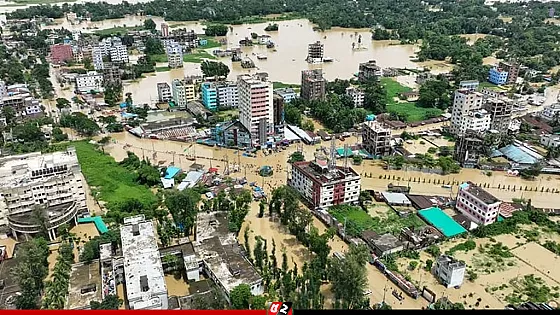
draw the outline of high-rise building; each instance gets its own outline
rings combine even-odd
[[[247,129],[251,131],[252,135],[257,137],[260,144],[265,143],[267,134],[273,133],[273,92],[272,83],[268,80],[267,75],[262,73],[254,75],[240,75],[237,82],[239,101],[240,121]]]
[[[483,133],[490,129],[491,123],[491,115],[484,109],[479,109],[475,110],[471,110],[468,114],[460,116],[458,125],[453,126],[458,135],[465,134],[467,130],[471,130],[477,132]]]
[[[390,154],[391,150],[390,142],[391,138],[391,129],[388,128],[381,123],[376,121],[368,121],[363,124],[362,143],[365,150],[369,153],[377,157],[381,157]]]
[[[478,110],[482,108],[484,99],[484,95],[481,93],[469,90],[470,89],[459,89],[455,91],[451,115],[450,131],[454,134],[459,135],[461,134],[461,130],[466,130],[461,128],[462,119],[463,116],[467,116],[470,112]]]
[[[187,103],[196,99],[195,87],[195,83],[190,80],[186,80],[174,79],[172,82],[172,90],[173,100],[179,109],[186,109]]]
[[[346,95],[347,95],[351,98],[354,104],[354,107],[362,107],[364,106],[365,94],[363,89],[359,87],[353,86],[351,86],[346,89]]]
[[[50,47],[51,59],[53,63],[58,64],[70,60],[74,59],[73,58],[72,46],[68,44],[55,44]]]
[[[221,108],[237,108],[239,104],[239,99],[237,83],[233,82],[220,82],[217,84],[218,102],[218,106]]]
[[[94,71],[90,71],[85,74],[80,74],[76,76],[76,90],[85,93],[93,90],[96,91],[101,91],[103,86],[103,75]]]
[[[169,35],[169,25],[166,23],[161,23],[161,31],[162,37],[168,37]]]
[[[519,72],[519,65],[518,63],[514,61],[506,62],[501,61],[499,64],[498,68],[503,69],[503,71],[507,72],[507,79],[506,84],[515,84],[517,81],[518,76]]]
[[[500,133],[504,134],[508,133],[509,128],[512,118],[513,104],[509,101],[492,98],[485,101],[484,108],[488,111],[491,118],[491,123],[489,129],[498,131]]]
[[[104,82],[111,82],[120,83],[121,81],[121,70],[119,66],[118,65],[111,62],[105,62],[103,66],[103,78]]]
[[[201,85],[202,102],[206,108],[213,111],[217,110],[218,106],[218,93],[216,84],[211,82],[206,82]]]
[[[371,60],[369,61],[364,63],[360,63],[359,65],[358,80],[363,82],[372,79],[378,79],[381,75],[382,77],[382,72],[381,68],[377,65],[375,60]]]
[[[454,147],[454,158],[462,167],[467,168],[474,168],[478,165],[478,161],[480,157],[484,151],[484,141],[481,133],[470,130],[468,130],[463,134],[458,136],[457,140]]]
[[[179,43],[172,41],[166,46],[166,50],[168,61],[168,66],[173,69],[183,67],[183,52],[182,47]]]
[[[91,50],[92,63],[94,67],[95,70],[102,70],[104,66],[103,53],[102,48],[100,47],[93,47]],[[85,55],[84,58],[86,58]]]
[[[56,229],[60,226],[67,223],[76,224],[75,218],[80,211],[86,210],[85,193],[83,188],[81,171],[74,147],[70,147],[64,152],[56,152],[48,154],[37,152],[21,155],[8,156],[0,159],[0,231],[7,229],[16,238],[24,234],[36,234],[42,232],[42,227],[37,223],[35,211],[40,211],[45,214],[48,219],[48,235],[51,240],[56,239]]]
[[[304,99],[309,101],[314,100],[323,100],[325,97],[326,81],[323,76],[321,69],[317,69],[313,70],[302,70],[302,78],[300,96]]]
[[[317,41],[317,42],[309,44],[308,47],[308,52],[307,59],[308,63],[319,63],[323,61],[324,51],[324,45],[319,41]]]
[[[498,218],[501,201],[480,187],[471,182],[466,182],[458,186],[459,190],[456,201],[456,209],[469,219],[479,225],[487,225],[496,222]]]
[[[158,84],[157,82],[158,98],[159,102],[168,102],[173,99],[173,94],[172,96],[171,88],[167,82],[159,82]]]

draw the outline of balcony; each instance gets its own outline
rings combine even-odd
[[[47,211],[49,219],[49,228],[56,228],[63,224],[68,222],[76,216],[78,207],[76,202],[73,201],[47,208]],[[27,211],[29,212],[18,214],[13,214],[8,216],[8,224],[10,228],[18,232],[27,234],[40,232],[40,226],[34,222],[32,211]]]

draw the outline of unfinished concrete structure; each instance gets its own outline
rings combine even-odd
[[[323,100],[325,97],[326,85],[326,81],[323,76],[321,69],[316,69],[312,70],[306,70],[302,71],[302,75],[300,97],[308,101],[315,100]]]
[[[484,107],[490,115],[491,119],[490,126],[490,130],[495,130],[502,134],[506,134],[508,132],[512,117],[513,104],[507,101],[494,98],[487,99]]]
[[[374,121],[368,121],[363,124],[362,138],[362,142],[363,146],[366,151],[374,156],[381,157],[387,155],[391,153],[391,148],[390,144],[391,136],[391,130],[381,123]]]
[[[481,155],[482,155],[484,151],[484,147],[483,145],[484,141],[480,133],[475,132],[469,129],[465,134],[457,138],[455,145],[454,155],[454,159],[463,167],[468,168],[475,168]]]
[[[377,65],[375,60],[371,60],[369,61],[364,63],[360,63],[359,65],[358,80],[363,82],[372,79],[378,79],[382,74],[381,68]]]
[[[319,63],[323,61],[324,53],[324,45],[319,41],[314,42],[316,43],[312,43],[308,45],[308,49],[307,62],[310,63]]]

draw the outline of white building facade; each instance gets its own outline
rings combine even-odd
[[[461,126],[462,120],[464,116],[468,116],[472,112],[481,109],[483,105],[484,98],[483,94],[478,92],[472,91],[468,89],[459,89],[455,91],[451,115],[450,126],[450,130],[453,134],[457,135],[461,135]]]
[[[435,274],[444,285],[448,288],[460,287],[464,281],[464,277],[466,269],[465,263],[454,259],[453,257],[442,255],[437,259],[434,270]]]
[[[226,82],[217,84],[217,96],[218,106],[222,108],[237,108],[239,105],[239,97],[237,84],[233,82]]]
[[[179,43],[172,41],[166,46],[166,51],[168,60],[168,64],[169,68],[178,68],[183,67],[183,52],[182,47]]]
[[[102,91],[103,87],[103,75],[94,71],[91,71],[85,74],[81,74],[76,76],[76,89],[82,93],[92,91],[90,90]]]
[[[471,130],[480,132],[484,132],[490,129],[491,123],[491,116],[485,109],[478,110],[472,111],[466,115],[460,117],[458,126],[455,126],[456,130],[457,130],[458,134],[465,134],[466,130]]]
[[[273,124],[274,120],[273,113],[273,89],[272,82],[268,81],[265,75],[240,75],[237,82],[239,101],[240,121],[255,137],[259,142],[263,142],[267,135],[274,131]]]
[[[365,94],[362,88],[351,86],[346,89],[346,95],[347,95],[352,98],[354,105],[354,107],[363,107],[364,105]]]

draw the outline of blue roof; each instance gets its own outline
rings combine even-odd
[[[418,215],[425,219],[427,222],[435,227],[447,237],[452,237],[463,233],[467,231],[460,225],[456,222],[439,208],[437,207],[433,207],[418,211]]]
[[[164,177],[166,179],[171,179],[178,174],[181,170],[180,168],[174,166],[170,166],[166,169],[166,173]]]
[[[508,159],[520,164],[533,164],[539,162],[538,154],[530,154],[525,150],[512,144],[498,150],[503,153]]]
[[[108,232],[108,229],[105,224],[103,220],[100,216],[97,216],[93,217],[88,217],[80,218],[78,219],[78,223],[91,223],[93,222],[100,233],[101,234]]]

